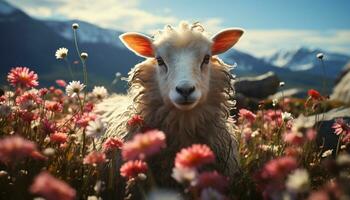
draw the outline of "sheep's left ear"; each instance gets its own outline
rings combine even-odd
[[[142,57],[154,57],[154,50],[153,46],[152,39],[142,34],[133,32],[127,32],[129,33],[125,33],[119,36],[120,39],[126,47],[133,51],[136,54]]]
[[[236,44],[244,32],[243,29],[235,28],[231,28],[229,29],[225,29],[219,32],[215,35],[212,38],[213,43],[211,49],[212,56],[213,55],[215,55],[223,53],[228,50]]]

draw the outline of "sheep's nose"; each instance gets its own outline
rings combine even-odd
[[[185,85],[178,86],[176,87],[176,91],[181,95],[186,98],[189,96],[195,91],[195,87],[193,85],[183,84]]]

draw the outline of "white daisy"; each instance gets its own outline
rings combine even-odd
[[[189,168],[179,168],[175,167],[174,169],[173,167],[173,171],[171,176],[178,182],[180,183],[191,182],[197,177],[197,173],[195,169]]]
[[[63,47],[61,48],[60,48],[56,51],[55,55],[57,60],[58,59],[64,59],[68,54],[68,49]]]
[[[71,81],[66,87],[66,91],[67,95],[73,97],[79,94],[85,87],[85,85],[81,83],[79,82],[81,81]]]
[[[324,153],[323,151],[322,157],[328,157],[332,155],[333,151],[333,149],[329,149],[330,150],[326,150]]]
[[[81,56],[82,59],[87,59],[88,58],[88,54],[86,52],[82,52],[80,56]]]
[[[324,58],[324,54],[322,53],[318,53],[316,56],[317,58],[322,60]]]
[[[296,169],[294,172],[289,175],[287,180],[286,183],[286,187],[290,190],[296,192],[301,192],[305,191],[309,188],[310,184],[309,175],[306,169]]]
[[[100,137],[106,132],[107,128],[107,123],[100,117],[99,117],[94,120],[95,121],[90,121],[86,129],[86,136],[91,137],[98,138]]]
[[[278,103],[278,99],[273,99],[272,104],[274,108]]]
[[[284,121],[288,121],[293,120],[293,118],[292,114],[287,112],[284,112],[280,115],[282,115],[282,120]]]
[[[79,24],[77,23],[73,23],[72,26],[72,28],[76,30],[77,29],[79,28]]]
[[[92,91],[93,96],[100,100],[106,98],[108,96],[108,92],[106,88],[102,86],[95,86],[93,90]]]

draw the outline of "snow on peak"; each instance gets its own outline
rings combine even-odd
[[[89,23],[81,21],[45,21],[45,23],[57,33],[63,37],[67,39],[72,40],[74,36],[73,35],[72,25],[73,23],[77,23],[79,24],[79,28],[77,32],[78,36],[78,40],[81,42],[92,43],[105,43],[110,44],[114,46],[120,47],[124,47],[118,38],[118,32],[113,30],[108,29],[104,29]]]
[[[12,13],[16,11],[16,8],[15,8],[6,2],[2,0],[0,0],[0,14],[2,14],[7,15]]]

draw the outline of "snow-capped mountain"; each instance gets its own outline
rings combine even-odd
[[[305,71],[310,73],[317,74],[323,73],[321,64],[320,60],[316,58],[317,53],[323,52],[325,56],[324,61],[326,67],[327,67],[326,71],[328,72],[330,76],[337,76],[342,69],[345,64],[350,60],[350,56],[338,53],[329,52],[324,50],[318,49],[313,49],[305,47],[300,48],[291,50],[281,50],[269,57],[264,58],[265,61],[270,63],[278,67],[290,69],[292,71]]]
[[[77,20],[71,20],[67,21],[42,21],[51,28],[57,33],[61,36],[69,40],[73,39],[72,25],[73,23],[77,23],[81,26],[79,26],[79,31],[77,31],[78,37],[80,42],[93,43],[104,43],[119,47],[123,47],[123,46],[121,42],[118,37],[118,36],[122,33],[117,31],[109,29],[105,29],[89,23]]]

